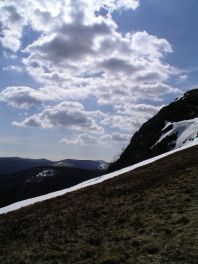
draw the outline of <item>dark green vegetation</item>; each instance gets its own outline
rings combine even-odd
[[[154,146],[163,133],[163,128],[165,127],[166,121],[175,122],[192,119],[198,116],[198,89],[195,89],[185,93],[183,97],[179,99],[167,106],[161,109],[159,113],[143,124],[139,131],[134,134],[129,144],[118,160],[109,167],[109,171],[114,171],[150,158],[166,152],[170,150],[173,146],[169,144],[177,138],[177,135],[167,137],[159,143]],[[171,129],[171,126],[166,129]]]
[[[56,264],[60,263],[79,264],[146,264],[152,263],[157,264],[195,264],[198,260],[198,183],[198,147],[196,146],[153,163],[97,185],[71,193],[55,199],[36,204],[5,215],[0,215],[0,263],[7,264],[26,264],[30,263],[43,264]]]

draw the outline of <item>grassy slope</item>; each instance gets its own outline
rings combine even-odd
[[[198,146],[175,154],[164,159],[121,176],[107,181],[101,184],[77,191],[58,198],[47,201],[4,215],[0,215],[0,263],[19,264],[27,263],[54,264],[58,263],[81,264],[85,263],[94,264],[121,264],[128,263],[132,264],[149,263],[162,264],[181,263],[186,264],[197,263],[198,257],[198,202]]]

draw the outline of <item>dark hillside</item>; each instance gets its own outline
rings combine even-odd
[[[59,167],[51,167],[37,167],[18,172],[13,174],[0,176],[0,207],[6,206],[15,202],[42,195],[63,189],[73,186],[79,183],[96,177],[104,173],[102,170],[88,170],[75,168]],[[48,172],[49,176],[41,176],[46,173],[44,172]],[[50,176],[51,171],[53,175]]]
[[[74,264],[161,264],[196,264],[198,259],[198,195],[198,146],[177,153],[131,172],[97,185],[84,189],[53,199],[24,208],[6,215],[0,215],[0,263],[7,264],[27,264],[31,263],[38,264],[61,264],[65,263]]]
[[[0,157],[0,177],[1,179],[1,175],[11,174],[14,173],[19,172],[23,170],[29,169],[34,167],[43,166],[52,166],[53,164],[53,162],[49,160],[43,159],[29,159],[17,157]]]
[[[163,140],[158,144],[154,146],[162,134],[167,121],[172,122],[177,122],[182,120],[186,120],[193,119],[198,117],[198,89],[195,89],[185,93],[184,96],[172,103],[165,107],[160,110],[158,114],[157,114],[141,126],[138,132],[134,134],[129,144],[118,160],[110,165],[109,171],[114,171],[128,166],[161,154],[171,150],[172,146],[169,144],[177,138],[177,135],[175,135],[168,137]],[[166,128],[171,130],[171,127]]]

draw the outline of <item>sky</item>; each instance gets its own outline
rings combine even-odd
[[[0,0],[0,110],[0,157],[15,156],[34,158],[47,158],[53,160],[57,160],[69,158],[111,161],[117,157],[143,123],[159,111],[161,107],[170,103],[185,92],[198,86],[198,36],[197,32],[198,18],[198,0],[192,0],[77,0]]]

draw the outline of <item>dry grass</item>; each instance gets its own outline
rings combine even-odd
[[[158,264],[195,264],[198,260],[198,232],[197,228],[198,218],[198,199],[197,195],[198,189],[198,147],[194,147],[144,167],[97,185],[54,199],[31,206],[9,214],[0,216],[0,263],[11,264],[26,264],[30,263],[43,264],[60,264],[64,263],[73,264],[147,264],[151,263]]]

